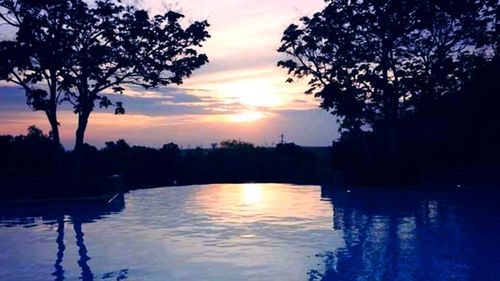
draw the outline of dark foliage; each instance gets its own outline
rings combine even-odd
[[[84,136],[91,113],[96,107],[107,108],[113,105],[116,114],[124,114],[125,110],[121,102],[112,102],[105,93],[122,94],[126,85],[134,85],[146,88],[182,83],[196,69],[208,62],[207,55],[197,52],[209,35],[207,31],[208,25],[207,21],[195,21],[184,27],[181,22],[184,15],[171,11],[161,15],[150,16],[147,11],[123,4],[121,0],[111,1],[95,1],[90,5],[84,0],[45,0],[39,1],[17,0],[0,0],[0,26],[7,26],[16,32],[14,38],[0,41],[0,80],[5,80],[21,86],[26,92],[28,105],[35,110],[45,111],[50,124],[54,143],[60,145],[57,111],[60,104],[65,102],[71,104],[78,117],[75,145],[75,157],[74,172],[76,177],[80,172],[80,152],[84,144]]]
[[[355,133],[364,129],[382,130],[395,125],[398,119],[408,114],[424,110],[445,95],[459,92],[469,80],[478,60],[489,60],[495,56],[498,42],[496,15],[498,2],[485,0],[446,2],[403,0],[405,1],[372,0],[356,1],[327,0],[325,9],[309,17],[301,18],[301,26],[292,24],[285,30],[279,50],[291,58],[279,62],[278,66],[286,68],[291,76],[288,81],[293,82],[295,78],[309,78],[309,88],[306,92],[322,99],[321,107],[338,117],[341,125],[340,130],[344,133]]]
[[[106,142],[105,147],[101,149],[85,144],[82,149],[83,157],[82,170],[85,177],[105,177],[116,174],[123,175],[127,185],[133,188],[164,185],[233,182],[277,182],[318,183],[323,179],[321,173],[323,167],[327,167],[331,162],[329,149],[325,148],[316,151],[298,146],[292,143],[278,144],[275,148],[257,147],[252,144],[234,140],[222,142],[214,148],[206,149],[201,148],[182,150],[175,144],[169,143],[158,149],[140,146],[130,146],[125,140],[119,140],[115,142]],[[11,176],[28,178],[38,176],[45,176],[51,174],[51,167],[46,165],[46,159],[52,156],[50,150],[52,146],[49,138],[36,128],[30,126],[30,133],[26,136],[0,136],[0,152],[6,152],[0,163],[3,177]],[[65,161],[70,165],[73,152],[66,152]],[[66,173],[72,173],[69,169]]]
[[[46,164],[50,163],[53,156],[53,152],[55,148],[51,139],[35,126],[28,127],[28,134],[26,135],[13,136],[5,135],[0,136],[0,153],[1,157],[0,166],[0,175],[20,177],[27,176],[38,177],[42,177],[53,174],[52,173],[53,166]]]
[[[425,169],[454,169],[458,170],[472,167],[483,169],[500,166],[500,129],[498,125],[500,120],[500,114],[497,107],[500,101],[499,90],[496,80],[500,75],[500,62],[498,59],[490,62],[485,62],[477,66],[472,75],[471,81],[457,94],[446,95],[431,105],[427,106],[424,111],[402,118],[398,123],[398,148],[395,160],[388,157],[385,135],[374,132],[367,132],[357,135],[344,136],[333,145],[333,154],[334,168],[354,171],[354,178],[357,183],[366,184],[404,183],[412,184],[417,182]]]
[[[330,161],[328,150],[324,150],[324,155],[316,155],[306,149],[293,144],[279,145],[275,148],[257,147],[249,143],[234,140],[221,142],[218,147],[210,149],[195,148],[197,149],[180,150],[176,144],[166,144],[160,150],[138,146],[129,146],[124,140],[107,143],[105,148],[94,154],[94,158],[87,156],[87,167],[104,175],[116,173],[124,175],[127,182],[132,185],[189,184],[231,182],[317,182],[321,180],[318,173],[318,167],[326,167]],[[92,170],[87,170],[87,174],[92,174]]]
[[[457,167],[500,164],[500,149],[493,144],[499,139],[498,124],[500,120],[496,109],[499,91],[494,79],[500,77],[498,53],[499,48],[498,1],[481,0],[475,1],[401,1],[373,0],[353,1],[327,0],[325,9],[311,16],[302,18],[300,25],[291,24],[285,31],[278,51],[288,55],[288,59],[278,62],[278,66],[287,69],[290,75],[289,82],[302,78],[309,78],[309,88],[305,93],[321,98],[321,107],[336,116],[340,124],[341,139],[334,144],[334,167],[351,171],[357,183],[375,184],[394,183],[414,183],[423,169],[430,167]]]

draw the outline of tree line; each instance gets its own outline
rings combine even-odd
[[[181,149],[177,144],[169,143],[158,149],[149,147],[130,145],[124,140],[106,142],[104,147],[100,149],[88,144],[83,145],[82,149],[84,156],[81,165],[83,177],[104,177],[117,174],[123,175],[125,184],[131,188],[166,185],[179,185],[209,183],[266,182],[277,182],[318,183],[325,177],[321,173],[323,167],[328,167],[331,162],[329,148],[316,151],[290,143],[279,144],[275,147],[261,147],[238,140],[223,141],[209,149]],[[46,164],[54,156],[53,152],[55,148],[49,135],[45,134],[38,128],[31,126],[26,135],[13,136],[5,135],[0,137],[0,178],[31,178],[44,177],[55,173],[53,166]],[[63,153],[63,173],[70,175],[74,150]]]

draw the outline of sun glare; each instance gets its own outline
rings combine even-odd
[[[229,97],[234,97],[238,99],[240,103],[247,106],[260,107],[272,107],[277,105],[281,103],[279,98],[273,89],[273,86],[269,82],[262,80],[240,80],[223,85],[221,91],[224,96]]]

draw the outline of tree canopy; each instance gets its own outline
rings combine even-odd
[[[147,88],[183,83],[183,79],[190,76],[194,70],[208,62],[207,56],[198,52],[203,42],[209,37],[207,21],[195,21],[185,25],[183,21],[184,15],[172,10],[160,15],[150,16],[147,11],[123,4],[120,0],[98,0],[90,4],[82,0],[0,0],[0,16],[1,24],[15,30],[15,37],[0,42],[0,78],[19,85],[25,90],[28,104],[35,110],[44,110],[52,127],[52,135],[56,136],[55,141],[60,144],[58,129],[57,108],[60,103],[70,103],[78,117],[78,126],[76,132],[75,150],[79,150],[84,142],[84,135],[91,112],[97,107],[105,107],[114,106],[116,114],[124,114],[125,110],[121,102],[112,102],[108,95],[124,93],[126,84]]]
[[[69,44],[73,39],[69,33],[64,31],[71,18],[68,12],[71,6],[71,1],[28,1],[0,0],[0,24],[3,25],[2,31],[3,39],[0,43],[0,79],[17,84],[25,91],[27,98],[27,103],[34,111],[44,111],[50,123],[54,142],[60,146],[59,132],[57,116],[57,108],[64,95],[63,90],[60,86],[63,72],[68,62]],[[13,38],[9,40],[8,32],[15,32]]]
[[[4,23],[17,29],[13,40],[3,40],[0,45],[1,56],[0,73],[2,78],[20,85],[26,90],[29,104],[36,110],[44,110],[49,106],[55,106],[60,102],[70,102],[75,112],[85,119],[96,106],[107,107],[112,105],[116,106],[115,113],[120,114],[125,112],[121,103],[113,103],[103,94],[111,92],[122,93],[126,84],[138,85],[146,88],[172,84],[181,84],[184,78],[190,76],[193,70],[208,62],[207,55],[197,53],[198,49],[209,36],[206,21],[196,21],[183,28],[181,23],[183,15],[173,11],[151,17],[147,11],[123,4],[119,1],[96,1],[90,6],[83,0],[47,0],[39,1],[17,0],[2,0],[0,17]],[[46,89],[56,96],[49,98]]]
[[[350,1],[346,0],[327,0],[325,9],[309,17],[302,17],[300,25],[292,24],[285,30],[279,52],[286,54],[288,58],[278,62],[278,66],[287,69],[290,75],[289,82],[302,78],[309,78],[309,86],[306,92],[322,99],[321,106],[339,118],[342,133],[358,132],[367,128],[392,127],[402,115],[426,109],[429,104],[446,95],[458,93],[471,78],[472,71],[478,60],[490,60],[498,56],[499,38],[497,17],[498,1],[482,0],[428,1],[405,0],[401,1],[381,0]]]

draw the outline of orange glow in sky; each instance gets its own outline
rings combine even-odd
[[[186,23],[206,19],[210,23],[209,32],[211,36],[199,51],[208,55],[210,62],[196,71],[181,85],[158,90],[127,87],[123,96],[113,95],[109,98],[113,101],[124,101],[126,116],[115,116],[110,110],[98,110],[92,114],[86,137],[90,144],[101,146],[106,141],[122,138],[136,144],[158,146],[171,141],[190,146],[207,145],[226,139],[240,139],[260,145],[271,145],[277,141],[280,134],[284,133],[290,141],[309,146],[329,145],[337,135],[335,121],[331,115],[318,109],[319,102],[313,97],[302,94],[307,87],[307,80],[292,84],[285,83],[288,76],[286,71],[277,67],[277,61],[285,57],[277,52],[284,29],[304,16],[321,10],[325,2],[321,0],[278,0],[274,1],[254,0],[185,0],[177,2],[169,1],[143,0],[132,3],[148,10],[152,15],[164,12],[166,7],[179,11],[186,15]],[[42,112],[31,112],[25,103],[24,94],[19,90],[18,100],[8,97],[9,104],[3,101],[2,88],[7,84],[0,82],[0,134],[15,134],[24,133],[27,127],[34,124],[48,132],[48,123]],[[76,117],[67,105],[60,114],[60,128],[65,146],[71,148],[74,137]]]
[[[227,119],[231,122],[237,123],[250,122],[256,121],[261,119],[264,118],[264,114],[260,112],[252,111],[246,111],[248,112],[243,112],[238,114],[230,115],[229,115]]]

